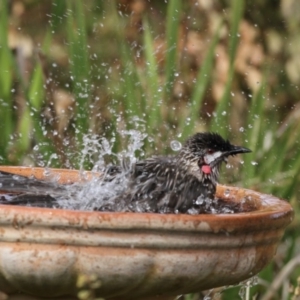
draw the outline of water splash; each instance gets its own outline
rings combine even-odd
[[[116,197],[124,192],[128,183],[128,173],[137,160],[136,151],[141,151],[143,145],[147,135],[137,130],[123,130],[119,133],[123,139],[128,138],[128,146],[122,151],[115,154],[112,150],[115,142],[115,137],[110,140],[103,138],[99,139],[96,135],[88,135],[83,138],[84,148],[81,154],[80,165],[82,166],[81,170],[81,182],[67,186],[65,195],[56,199],[60,207],[67,209],[92,210],[121,211],[125,208],[125,204],[117,201]],[[86,159],[95,162],[91,172],[87,172],[83,171],[83,166]],[[108,155],[117,165],[106,164],[106,158]]]

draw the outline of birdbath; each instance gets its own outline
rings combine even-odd
[[[211,214],[189,215],[185,214],[123,213],[70,210],[2,205],[0,211],[0,290],[14,299],[12,295],[29,295],[36,299],[47,297],[66,299],[75,299],[78,292],[76,282],[78,277],[85,274],[91,274],[98,279],[99,286],[95,291],[97,296],[107,299],[171,299],[176,295],[196,292],[220,286],[235,284],[255,275],[271,261],[287,225],[291,222],[293,215],[292,207],[286,202],[272,196],[241,188],[218,185],[217,190],[217,197],[234,204],[240,208],[241,212],[233,214]],[[33,176],[40,180],[44,178],[45,168],[7,167],[1,166],[0,170],[26,176]],[[70,183],[80,180],[80,172],[75,170],[51,169],[50,171],[59,176],[60,183]]]

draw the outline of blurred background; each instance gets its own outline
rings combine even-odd
[[[173,153],[169,143],[176,141],[182,142],[193,133],[201,131],[216,131],[234,143],[248,147],[254,151],[223,169],[221,182],[245,187],[272,194],[290,201],[295,210],[295,220],[287,231],[273,263],[260,273],[259,279],[252,282],[251,299],[299,299],[300,273],[300,207],[299,203],[300,161],[300,108],[299,95],[300,73],[300,2],[296,0],[251,1],[239,0],[225,1],[187,0],[149,1],[143,0],[96,1],[62,0],[1,0],[0,8],[0,164],[41,166],[91,169],[99,157],[94,154],[96,141],[104,137],[111,143],[113,152],[120,152],[129,142],[124,132],[142,133],[147,135],[143,146],[135,155],[144,156],[160,153]],[[239,286],[213,291],[216,299],[239,299],[244,296],[244,287]],[[183,296],[182,299],[203,299],[205,293]],[[268,296],[272,285],[277,287]]]

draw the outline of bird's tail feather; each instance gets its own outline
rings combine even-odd
[[[38,180],[36,179],[14,174],[7,172],[0,171],[0,204],[27,205],[34,206],[51,207],[55,206],[53,202],[56,202],[55,198],[64,194],[66,190],[64,186],[57,183],[43,180]]]

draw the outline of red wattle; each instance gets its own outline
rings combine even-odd
[[[211,172],[211,167],[208,165],[203,165],[201,168],[202,172],[206,174],[210,174]]]

